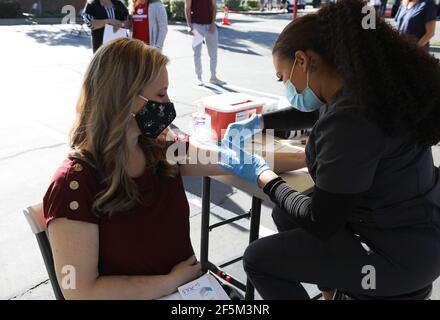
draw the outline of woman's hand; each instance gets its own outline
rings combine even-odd
[[[122,23],[122,28],[131,29],[132,23],[130,18],[129,20],[127,20],[123,22]]]
[[[116,32],[122,27],[122,22],[118,20],[114,19],[108,19],[106,23],[113,26],[113,31]]]
[[[175,280],[178,287],[193,280],[202,274],[201,266],[200,262],[196,259],[194,255],[189,258],[179,263],[172,268],[170,274]]]

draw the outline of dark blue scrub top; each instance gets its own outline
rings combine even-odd
[[[425,26],[428,21],[436,20],[437,10],[436,6],[433,0],[419,0],[415,5],[408,9],[404,4],[401,5],[395,17],[395,20],[398,24],[398,31],[406,33],[415,36],[418,40],[423,37],[426,32]],[[425,45],[428,49],[429,44]]]
[[[440,227],[440,182],[439,171],[434,165],[431,147],[414,144],[404,137],[388,137],[362,114],[361,109],[342,89],[332,97],[331,101],[320,109],[320,115],[311,132],[306,148],[306,161],[309,172],[317,187],[328,192],[343,194],[359,194],[358,203],[351,216],[370,221],[381,228],[391,228],[418,225],[435,221]]]

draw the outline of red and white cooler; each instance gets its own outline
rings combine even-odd
[[[209,114],[211,118],[211,134],[213,139],[217,140],[221,140],[225,131],[229,124],[249,118],[254,114],[261,114],[263,110],[263,102],[258,98],[250,95],[239,93],[226,93],[224,94],[216,95],[204,98],[201,101],[202,106],[207,114]]]

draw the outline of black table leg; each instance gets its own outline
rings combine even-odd
[[[256,197],[252,197],[252,205],[250,221],[250,232],[249,243],[251,243],[259,238],[260,217],[261,213],[261,199]],[[248,278],[246,283],[246,287],[245,300],[254,300],[255,292],[254,288]]]
[[[203,177],[202,186],[202,200],[201,223],[201,234],[200,255],[200,259],[202,270],[203,272],[207,272],[208,268],[208,261],[209,239],[209,231],[210,209],[210,189],[211,177]]]

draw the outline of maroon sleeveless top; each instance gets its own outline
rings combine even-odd
[[[203,24],[211,24],[213,21],[213,1],[211,0],[192,0],[191,5],[191,19],[192,23]]]
[[[97,224],[99,228],[99,275],[164,275],[169,273],[173,266],[193,255],[189,231],[189,207],[180,174],[175,178],[159,176],[153,173],[151,169],[146,169],[142,176],[134,179],[139,188],[141,200],[150,206],[139,204],[129,211],[118,213],[112,216],[99,218],[94,215],[91,210],[94,197],[100,189],[93,168],[85,162],[77,159],[66,159],[58,169],[55,174],[44,198],[43,204],[47,226],[53,219],[63,218]]]

